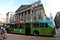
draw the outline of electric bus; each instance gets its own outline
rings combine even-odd
[[[27,22],[19,22],[12,24],[11,23],[9,29],[10,33],[23,34],[28,35],[32,35],[39,36],[37,35],[46,36],[54,36],[55,34],[55,28],[54,24],[52,20],[37,20],[39,21]]]

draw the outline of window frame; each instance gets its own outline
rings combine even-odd
[[[47,28],[48,26],[48,24],[46,23],[40,23],[40,28]]]
[[[19,28],[24,29],[25,26],[24,23],[20,23],[20,24]]]
[[[34,23],[34,26],[33,26],[33,23],[32,26],[33,28],[39,28],[39,23],[38,22],[33,22]],[[38,26],[37,25],[38,24]],[[37,24],[36,24],[37,23]],[[34,27],[35,26],[35,27]]]
[[[25,23],[25,27],[31,27],[31,23]]]

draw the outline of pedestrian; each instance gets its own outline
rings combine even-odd
[[[4,40],[7,39],[7,30],[6,32],[5,28],[2,27],[1,29],[2,29],[1,35]]]
[[[0,28],[0,35],[1,33],[2,31],[0,26]]]

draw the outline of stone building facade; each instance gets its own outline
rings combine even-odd
[[[56,28],[60,28],[60,12],[57,12],[57,13],[54,19],[56,27]]]
[[[15,16],[15,20],[24,20],[25,22],[30,21],[34,21],[42,19],[46,19],[46,16],[43,5],[41,2],[42,1],[39,1],[35,2],[29,5],[22,5],[14,12],[16,13]]]
[[[12,23],[14,20],[14,14],[16,13],[9,11],[11,12],[7,12],[6,17],[6,24]]]

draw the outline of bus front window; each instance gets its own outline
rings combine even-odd
[[[48,24],[46,23],[40,23],[40,27],[43,28],[44,28],[48,27]]]

